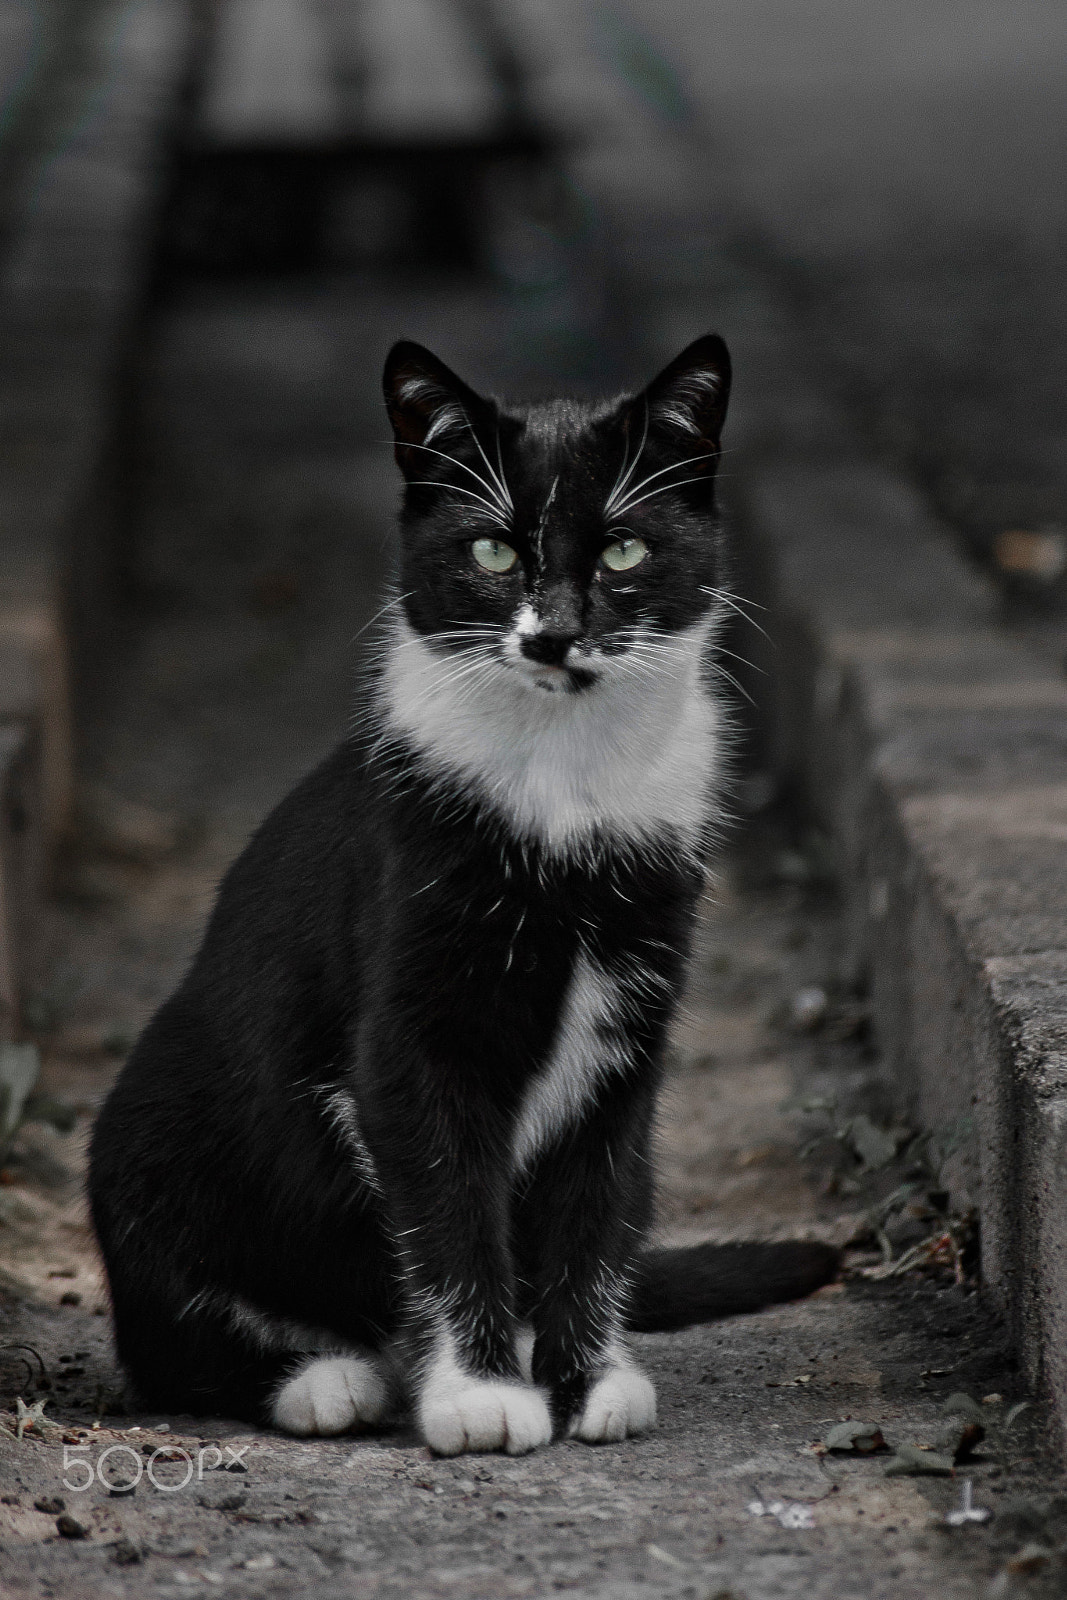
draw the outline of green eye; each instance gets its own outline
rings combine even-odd
[[[475,560],[485,570],[495,573],[505,573],[511,570],[518,560],[517,552],[508,544],[492,538],[480,538],[472,543],[471,550]]]
[[[638,537],[634,537],[615,541],[607,545],[601,555],[601,561],[610,570],[619,572],[630,570],[642,562],[648,553],[648,548],[644,540]]]

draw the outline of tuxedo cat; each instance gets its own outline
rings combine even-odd
[[[397,587],[360,690],[351,736],[273,812],[227,875],[192,970],[147,1028],[99,1115],[91,1150],[90,1203],[110,1282],[119,1356],[141,1400],[151,1408],[246,1417],[298,1434],[333,1434],[379,1424],[405,1398],[433,1451],[529,1450],[563,1434],[595,1443],[641,1433],[655,1422],[655,1392],[627,1350],[626,1331],[679,1326],[808,1292],[834,1273],[836,1252],[814,1243],[649,1250],[650,1138],[666,1032],[679,997],[707,852],[719,818],[725,727],[709,657],[729,604],[713,487],[730,378],[726,346],[711,335],[694,342],[640,395],[593,405],[564,400],[506,409],[476,394],[426,349],[405,341],[390,352],[383,382],[404,484]]]

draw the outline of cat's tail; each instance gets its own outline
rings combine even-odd
[[[840,1268],[841,1251],[821,1242],[791,1241],[775,1243],[698,1244],[692,1247],[647,1249],[640,1258],[632,1292],[628,1327],[635,1332],[667,1331],[735,1314],[753,1312],[772,1304],[804,1297],[833,1279]]]

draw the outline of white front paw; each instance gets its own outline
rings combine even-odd
[[[570,1436],[591,1444],[621,1441],[627,1437],[645,1433],[656,1424],[656,1396],[652,1383],[638,1368],[619,1365],[595,1382],[588,1394],[584,1408],[569,1430]]]
[[[375,1362],[361,1357],[324,1357],[313,1359],[279,1388],[275,1395],[272,1408],[272,1420],[281,1430],[298,1435],[336,1435],[380,1422],[388,1411],[390,1397],[388,1384]]]
[[[469,1451],[502,1451],[514,1455],[523,1454],[551,1441],[552,1427],[547,1404],[538,1390],[516,1383],[468,1379],[441,1387],[429,1383],[417,1403],[420,1431],[431,1450],[440,1455],[452,1456]]]

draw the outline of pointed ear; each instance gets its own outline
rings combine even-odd
[[[451,433],[462,432],[493,415],[491,405],[471,389],[428,349],[410,340],[395,343],[387,358],[383,376],[385,403],[394,431],[396,460],[405,476],[419,476],[432,458],[432,452],[421,447],[448,448],[441,442]]]
[[[649,426],[681,435],[687,444],[698,443],[710,451],[717,451],[728,402],[731,380],[731,363],[726,345],[719,336],[709,334],[697,339],[678,355],[647,387],[642,398],[647,401]]]

